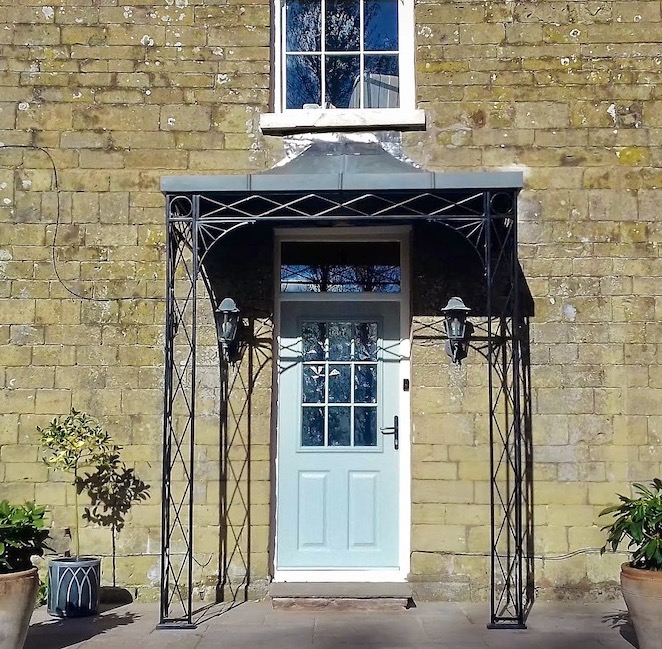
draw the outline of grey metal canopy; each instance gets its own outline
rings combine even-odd
[[[532,568],[527,553],[530,534],[529,449],[530,387],[527,313],[521,304],[523,280],[517,254],[517,196],[524,182],[520,171],[431,172],[393,156],[377,142],[363,143],[344,139],[337,142],[315,142],[292,160],[266,171],[239,175],[186,175],[162,177],[161,187],[166,199],[167,259],[161,561],[161,627],[184,628],[192,627],[195,431],[198,285],[204,282],[214,310],[222,296],[214,288],[209,271],[231,248],[218,245],[228,234],[254,227],[262,233],[275,227],[405,224],[422,232],[428,227],[447,226],[463,237],[478,255],[484,300],[483,353],[488,362],[489,437],[490,441],[491,579],[490,628],[525,628],[525,619],[532,600]],[[238,282],[225,265],[220,265],[225,283]]]
[[[262,172],[240,175],[196,175],[166,176],[161,179],[161,189],[164,193],[237,192],[379,190],[520,189],[523,185],[523,173],[518,171],[462,172],[430,172],[398,159],[377,143],[364,143],[349,141],[335,142],[315,142],[302,153],[287,163]]]

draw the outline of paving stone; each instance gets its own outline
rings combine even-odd
[[[107,609],[97,617],[61,620],[49,617],[43,607],[35,611],[24,649],[98,649],[134,646],[144,649],[255,649],[263,646],[272,649],[440,649],[595,649],[632,649],[634,636],[622,609],[612,603],[581,605],[574,603],[536,603],[531,613],[526,630],[487,630],[487,608],[485,604],[460,605],[453,603],[432,603],[397,613],[373,611],[351,612],[306,611],[286,612],[272,610],[268,602],[250,602],[231,608],[222,604],[211,607],[198,616],[199,626],[191,630],[156,630],[158,607],[153,604],[133,604]]]

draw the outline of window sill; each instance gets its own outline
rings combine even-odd
[[[384,109],[367,109],[363,110],[343,109],[322,110],[318,109],[288,111],[281,113],[273,113],[261,114],[259,125],[264,134],[281,135],[305,132],[340,131],[407,130],[425,130],[426,121],[424,110],[416,109],[401,109],[388,108]]]

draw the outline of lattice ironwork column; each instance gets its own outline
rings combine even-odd
[[[525,553],[525,531],[524,518],[525,478],[522,454],[524,431],[522,407],[526,386],[523,380],[521,350],[523,320],[520,314],[519,266],[517,256],[517,221],[515,196],[511,194],[486,192],[485,215],[487,222],[485,234],[488,330],[491,494],[491,603],[489,628],[525,628],[527,590],[523,572]]]
[[[197,240],[197,201],[184,197],[175,197],[168,200],[167,223],[167,276],[166,299],[165,366],[162,500],[161,585],[160,628],[190,628],[195,626],[192,622],[193,501],[195,419],[196,329],[197,287],[199,273],[199,262]]]
[[[208,296],[215,310],[218,300],[210,288],[203,265],[207,254],[226,234],[255,221],[235,218],[219,219],[215,222],[205,222],[200,211],[200,194],[167,196],[167,264],[163,449],[161,573],[160,628],[194,628],[192,605],[194,550],[193,546],[194,500],[193,496],[196,408],[197,300]],[[198,289],[205,282],[207,291]],[[221,397],[227,402],[227,390]]]

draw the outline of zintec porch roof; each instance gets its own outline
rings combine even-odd
[[[350,141],[335,142],[314,142],[305,151],[286,163],[263,172],[232,175],[192,175],[166,176],[161,178],[161,191],[168,194],[180,193],[231,192],[261,192],[298,191],[302,192],[355,190],[438,190],[461,189],[520,189],[523,184],[523,173],[518,171],[434,172],[425,170],[398,159],[377,143],[365,143]]]

